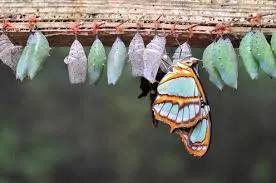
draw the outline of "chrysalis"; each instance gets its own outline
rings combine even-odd
[[[252,47],[251,49],[252,42],[252,38],[254,33],[251,31],[250,31],[243,37],[240,43],[239,50],[239,52],[243,61],[245,67],[251,78],[252,79],[256,79],[258,78],[258,74],[259,66],[257,61],[254,57],[252,53]]]
[[[274,53],[275,56],[276,54],[276,32],[274,32],[272,33],[271,42],[271,46],[272,50]]]
[[[162,72],[166,73],[169,72],[170,68],[173,64],[173,62],[167,53],[165,49],[164,52],[164,53],[161,59],[160,70],[161,68]]]
[[[161,37],[157,35],[155,35],[152,41],[147,45],[143,55],[144,65],[144,77],[152,83],[156,82],[155,81],[155,78],[161,63],[163,54],[164,52],[166,41],[165,37]]]
[[[144,66],[143,55],[145,48],[144,42],[142,37],[138,31],[137,32],[131,41],[129,47],[128,52],[129,58],[131,65],[132,71],[132,75],[136,77],[139,76],[143,76],[144,72]]]
[[[119,36],[118,35],[114,43],[113,44],[108,56],[107,73],[108,80],[108,84],[113,84],[114,86],[117,82],[119,78],[122,73],[125,63],[127,52],[126,47],[122,40],[121,40]]]
[[[21,79],[19,80],[23,81],[27,75],[28,69],[28,63],[30,59],[32,50],[30,46],[35,44],[33,37],[34,39],[34,35],[35,34],[31,33],[28,38],[27,43],[21,55],[17,65],[16,68],[16,79]]]
[[[30,50],[30,56],[28,59],[28,75],[30,79],[33,79],[40,70],[41,70],[46,59],[49,55],[49,53],[50,49],[49,44],[46,38],[41,32],[36,30],[33,36],[33,44],[30,44],[28,45]]]
[[[18,61],[22,52],[22,47],[20,46],[14,46],[14,45],[9,39],[7,35],[3,34],[0,37],[0,59],[3,63],[9,67],[15,72]]]
[[[75,40],[71,46],[69,54],[64,60],[65,64],[67,64],[69,76],[69,80],[71,84],[75,84],[84,83],[86,79],[87,71],[87,58],[84,51],[83,47],[79,41],[77,40]]]
[[[104,66],[106,62],[106,54],[105,49],[102,43],[99,39],[97,35],[96,38],[91,47],[90,52],[88,58],[88,79],[90,84],[97,84],[97,83],[101,76],[103,72]]]
[[[252,41],[252,53],[257,60],[258,60],[260,67],[265,72],[269,75],[273,77],[276,77],[276,66],[275,61],[271,48],[264,35],[261,31],[256,31],[253,36]]]
[[[175,64],[180,61],[187,58],[191,57],[192,55],[190,46],[187,41],[186,42],[176,48],[178,49],[175,50],[175,54],[174,52],[172,59],[173,57],[173,64]]]
[[[237,89],[238,67],[237,69],[237,56],[233,47],[230,40],[228,38],[224,40],[225,39],[221,38],[216,42],[216,44],[214,52],[215,55],[214,64],[215,67],[219,73],[222,79],[225,84],[236,89]]]
[[[214,65],[215,54],[214,56],[215,50],[216,42],[212,42],[208,47],[207,46],[203,53],[203,59],[202,57],[203,62],[203,66],[209,74],[209,80],[213,83],[221,90],[223,89],[223,85],[224,85],[222,80],[219,74]]]

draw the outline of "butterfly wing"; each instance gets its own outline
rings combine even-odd
[[[196,74],[192,68],[186,67],[185,69],[181,67],[182,63],[176,63],[178,64],[173,66],[173,71],[166,74],[164,78],[160,82],[157,89],[158,94],[154,103],[152,107],[153,112],[156,119],[163,122],[167,124],[171,127],[171,132],[178,128],[187,128],[191,127],[195,125],[199,122],[201,118],[201,114],[200,110],[202,103],[207,103],[205,96],[202,86]]]
[[[211,119],[209,111],[209,107],[210,106],[206,105],[205,106],[201,108],[201,118],[199,122],[194,126],[190,128],[184,129],[177,129],[176,132],[180,137],[187,151],[192,155],[197,157],[201,157],[207,153],[210,144],[211,138]]]

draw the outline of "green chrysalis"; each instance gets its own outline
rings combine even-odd
[[[222,90],[224,85],[222,80],[219,74],[214,65],[215,54],[214,56],[215,50],[216,42],[212,42],[208,47],[207,46],[203,53],[203,59],[202,57],[203,62],[203,66],[209,74],[209,80],[214,84],[221,90]]]
[[[251,31],[250,31],[243,37],[240,43],[239,50],[239,52],[243,61],[245,67],[251,78],[252,79],[257,79],[258,77],[258,75],[259,65],[257,61],[254,57],[252,53],[252,40],[254,33]]]
[[[233,47],[230,40],[228,38],[224,40],[225,39],[221,38],[216,42],[216,45],[214,51],[215,56],[214,59],[214,65],[221,77],[221,78],[225,84],[236,89],[237,89],[237,80],[238,76],[237,61],[237,56]]]
[[[97,83],[101,76],[103,72],[104,67],[107,57],[106,59],[106,54],[105,49],[102,43],[97,36],[91,47],[90,52],[88,58],[88,79],[90,84],[97,84]]]
[[[271,47],[274,54],[276,57],[276,32],[274,32],[272,33],[271,42]]]
[[[252,41],[252,53],[253,55],[259,63],[261,69],[269,75],[273,77],[276,77],[276,66],[274,56],[270,46],[266,39],[264,35],[261,31],[256,31],[253,36]]]
[[[30,53],[30,57],[28,59],[28,75],[30,79],[33,79],[40,70],[41,70],[46,59],[49,55],[49,53],[50,49],[49,44],[46,38],[40,31],[36,30],[34,33],[33,37],[33,41],[29,44]]]

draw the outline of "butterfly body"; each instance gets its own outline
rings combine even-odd
[[[171,129],[171,133],[174,132],[179,135],[189,153],[195,156],[203,156],[207,151],[210,140],[211,120],[210,122],[209,107],[208,102],[196,71],[197,59],[191,57],[176,63],[172,67],[172,71],[167,73],[160,82],[157,88],[157,96],[152,106],[155,119],[169,125]]]

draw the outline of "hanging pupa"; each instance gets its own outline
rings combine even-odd
[[[203,59],[202,57],[203,65],[203,69],[204,67],[209,74],[209,80],[214,84],[221,90],[222,90],[224,85],[222,80],[219,74],[214,65],[215,54],[214,56],[215,50],[216,42],[212,42],[208,47],[206,47],[203,53]]]
[[[165,37],[162,37],[156,34],[151,42],[147,45],[143,55],[144,65],[144,77],[149,81],[152,83],[154,83],[155,82],[155,78],[159,68],[162,61],[162,57],[165,49],[166,41]]]
[[[99,80],[102,75],[104,67],[105,64],[107,59],[105,49],[102,43],[98,37],[97,35],[96,38],[92,45],[90,49],[90,52],[88,58],[88,78],[89,84],[97,84]]]
[[[107,70],[108,84],[111,85],[109,84],[115,85],[117,82],[119,78],[122,73],[124,67],[127,54],[127,50],[125,45],[123,41],[121,40],[119,36],[118,35],[114,43],[113,44],[108,56]]]
[[[221,78],[225,84],[233,88],[237,89],[238,67],[237,69],[237,56],[231,42],[229,38],[225,39],[221,38],[216,42],[216,45],[214,51],[215,56],[214,59],[214,65],[217,70],[219,73]]]
[[[252,40],[254,32],[250,31],[243,37],[240,43],[239,50],[240,55],[243,61],[245,67],[251,78],[252,79],[257,79],[258,77],[258,75],[259,65],[257,61],[254,57],[252,53],[252,47],[251,49],[252,44]]]
[[[20,56],[22,52],[22,47],[20,46],[13,46],[15,45],[11,42],[6,34],[2,34],[0,37],[0,60],[6,65],[11,68],[13,72],[15,72],[17,63],[18,63]]]
[[[272,77],[276,77],[276,66],[275,61],[271,48],[264,35],[261,31],[256,31],[253,36],[252,41],[252,53],[258,62],[261,69],[266,73]]]
[[[32,50],[32,46],[30,46],[35,44],[34,35],[34,33],[30,33],[29,37],[28,38],[27,43],[21,55],[17,65],[16,68],[16,79],[20,79],[22,81],[24,80],[28,73],[28,63],[30,59]]]
[[[131,41],[129,46],[128,53],[130,64],[131,62],[132,75],[136,77],[141,76],[143,76],[144,72],[144,65],[143,56],[145,48],[144,42],[142,37],[139,32],[138,30],[137,32]]]
[[[170,68],[173,64],[173,62],[166,51],[166,48],[164,51],[163,57],[162,55],[161,61],[160,68],[162,72],[167,73],[170,71]]]
[[[187,41],[182,44],[183,45],[178,46],[174,53],[172,57],[173,59],[173,64],[175,64],[180,61],[187,58],[191,57],[192,55],[190,46]]]
[[[77,84],[84,83],[86,79],[87,71],[87,58],[84,51],[83,47],[80,42],[76,39],[73,43],[70,48],[69,55],[64,59],[64,63],[67,64],[69,77],[69,80],[71,84]]]
[[[272,33],[271,42],[271,47],[274,54],[276,57],[276,32],[274,32]]]
[[[40,70],[41,70],[46,59],[49,55],[50,49],[49,44],[46,38],[40,31],[36,30],[34,33],[33,38],[33,44],[29,44],[30,54],[30,58],[29,56],[27,64],[28,66],[28,75],[30,79],[33,79]]]

